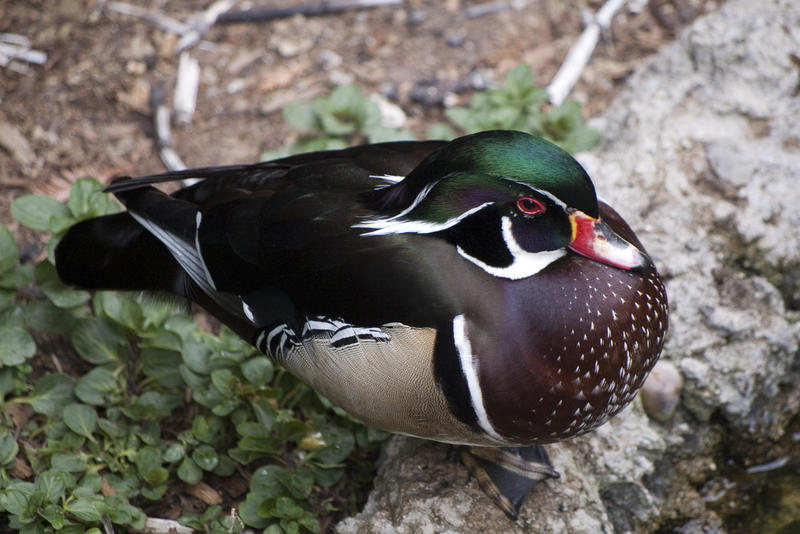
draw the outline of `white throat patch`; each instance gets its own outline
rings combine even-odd
[[[460,246],[456,248],[460,255],[478,266],[491,275],[498,277],[516,280],[533,276],[552,263],[566,254],[566,250],[564,248],[550,251],[530,252],[521,248],[513,236],[511,218],[502,216],[502,236],[507,247],[514,259],[510,266],[502,267],[491,266],[468,254]]]

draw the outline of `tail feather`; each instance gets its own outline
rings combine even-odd
[[[82,221],[71,227],[56,248],[55,255],[57,272],[64,283],[88,289],[143,290],[167,292],[185,296],[187,285],[186,275],[165,246],[125,212]]]

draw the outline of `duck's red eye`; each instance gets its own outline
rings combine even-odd
[[[517,200],[517,208],[523,213],[527,215],[535,215],[541,213],[545,211],[545,207],[542,202],[534,198],[528,197],[523,197]]]

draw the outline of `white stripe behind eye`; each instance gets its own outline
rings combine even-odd
[[[375,230],[361,234],[363,236],[370,236],[405,233],[412,233],[425,234],[432,233],[444,230],[456,225],[462,220],[471,215],[492,204],[492,202],[486,202],[442,223],[415,220],[401,219],[396,216],[389,218],[366,221],[352,226],[355,228],[374,228]]]
[[[477,417],[479,426],[491,437],[499,441],[506,441],[495,430],[488,418],[485,408],[478,376],[477,359],[472,353],[471,344],[468,337],[464,314],[453,317],[453,331],[454,343],[459,356],[461,367],[465,377],[470,395],[473,409]]]
[[[383,180],[389,182],[393,184],[401,181],[406,177],[394,175],[384,174],[382,175],[370,175],[370,179],[371,178],[378,180]]]

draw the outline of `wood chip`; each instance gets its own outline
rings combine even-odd
[[[6,149],[15,160],[23,167],[30,167],[36,162],[36,156],[27,139],[19,130],[10,124],[4,122],[0,122],[0,146]]]
[[[23,459],[18,456],[15,460],[15,464],[13,468],[8,473],[14,478],[23,480],[31,478],[34,474],[33,470],[27,462]]]
[[[209,506],[218,505],[222,503],[223,501],[220,493],[204,482],[202,481],[196,484],[186,486],[186,492],[190,495],[202,501]]]
[[[104,477],[102,478],[101,487],[101,491],[104,496],[108,496],[113,495],[117,493],[117,490],[110,485]]]

